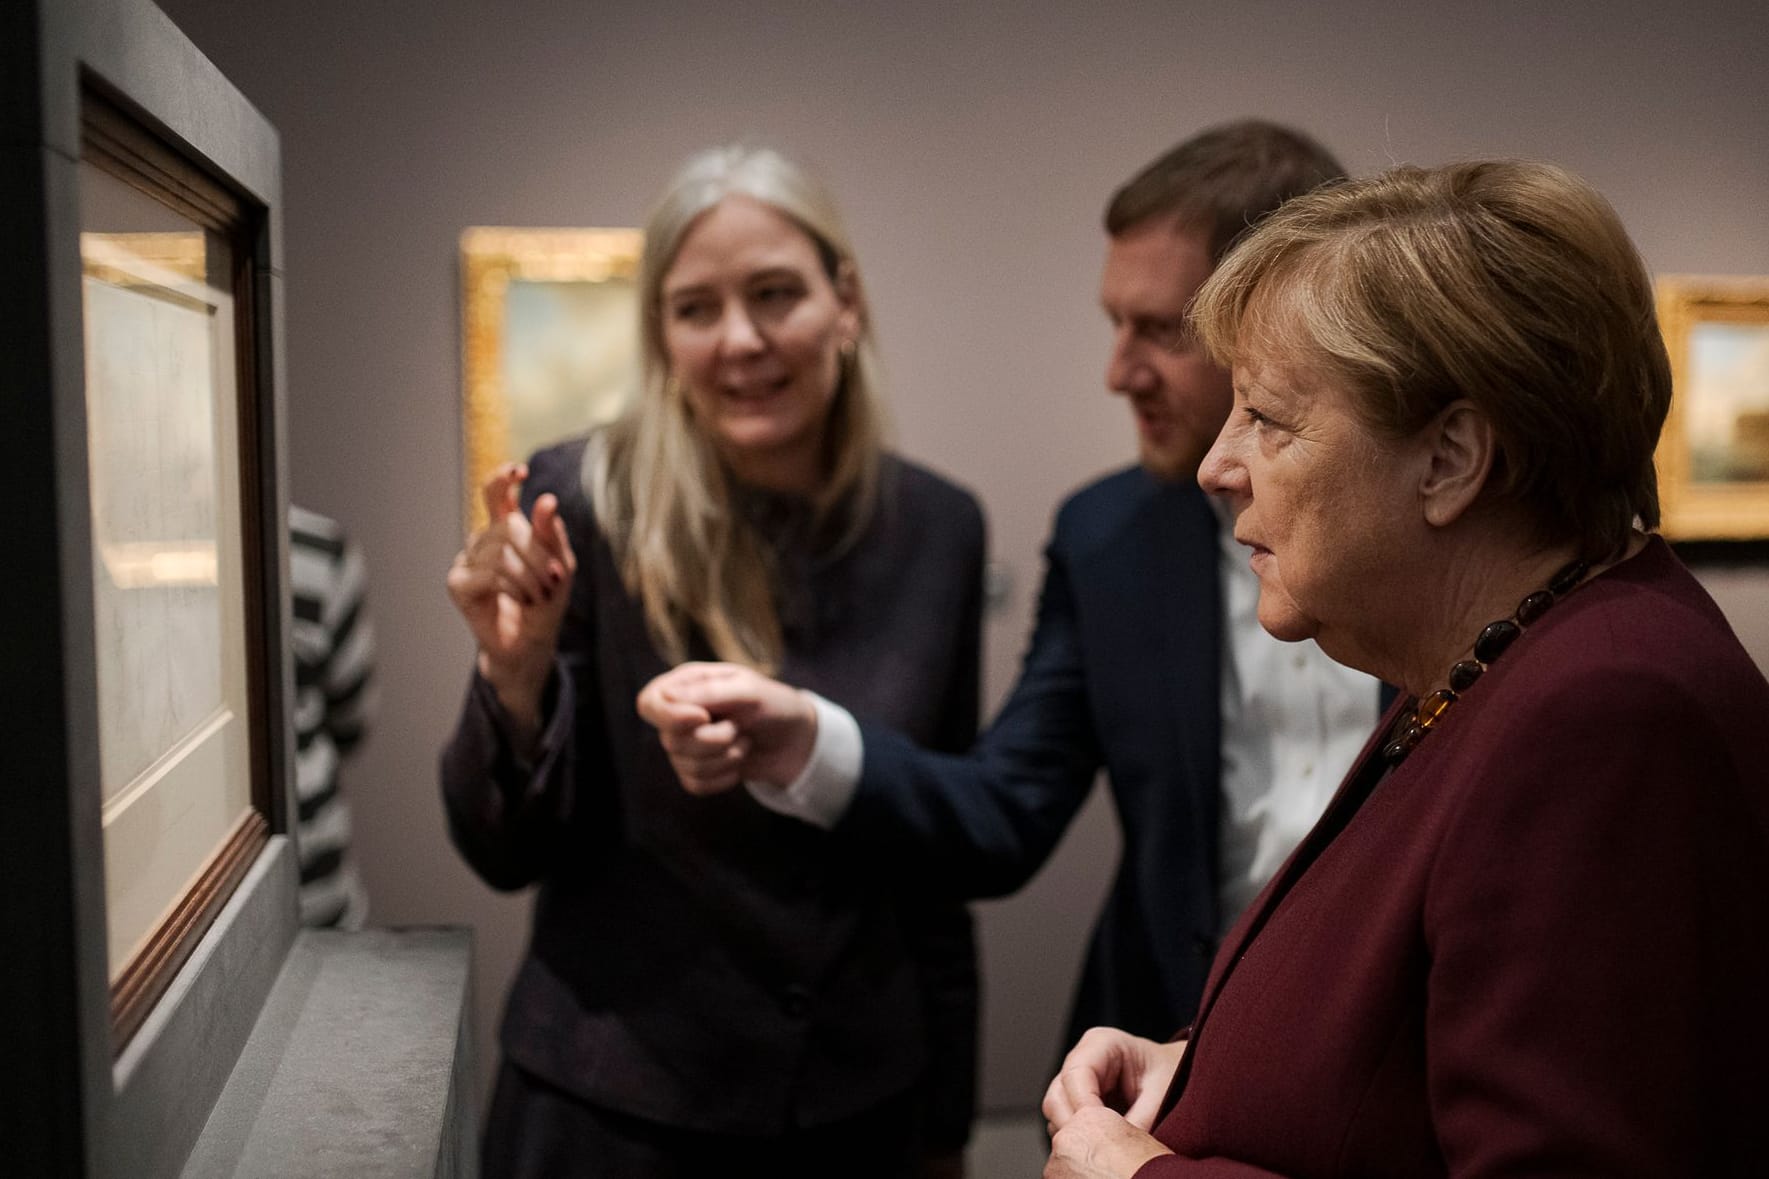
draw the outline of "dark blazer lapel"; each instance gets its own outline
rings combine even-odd
[[[1188,855],[1206,861],[1182,873],[1170,864],[1172,886],[1192,898],[1170,897],[1166,913],[1193,912],[1196,927],[1151,930],[1160,943],[1155,956],[1169,995],[1193,993],[1198,985],[1199,959],[1214,943],[1220,918],[1216,900],[1218,830],[1221,812],[1221,682],[1222,602],[1217,518],[1200,489],[1189,483],[1162,485],[1144,508],[1153,516],[1142,533],[1148,542],[1140,574],[1149,580],[1143,600],[1149,602],[1149,649],[1126,657],[1160,659],[1167,724],[1150,738],[1166,742],[1153,753],[1163,768],[1158,791],[1149,800],[1150,812],[1140,817],[1152,830],[1163,832],[1160,855]],[[1208,939],[1202,950],[1193,941]]]
[[[1354,789],[1366,773],[1380,773],[1377,765],[1382,737],[1386,734],[1402,701],[1393,698],[1321,817],[1238,922],[1218,952],[1201,999],[1198,1017],[1190,1030],[1194,1039],[1200,1034],[1233,971],[1272,914],[1323,849],[1342,831],[1350,815],[1366,801],[1372,789]],[[1180,1097],[1190,1072],[1193,1057],[1188,1051],[1163,1100],[1157,1120],[1164,1118]],[[1404,774],[1415,766],[1406,765],[1396,772]],[[1384,691],[1384,697],[1394,697],[1392,689]]]
[[[1215,847],[1221,785],[1221,654],[1223,617],[1217,518],[1205,496],[1191,483],[1163,486],[1154,503],[1159,518],[1149,534],[1155,540],[1148,558],[1159,602],[1158,623],[1151,629],[1163,637],[1171,711],[1174,755],[1181,761],[1173,780],[1195,782],[1205,826],[1203,846]]]

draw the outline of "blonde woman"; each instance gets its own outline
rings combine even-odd
[[[613,426],[497,471],[484,489],[491,522],[457,556],[447,585],[479,648],[462,716],[441,762],[450,830],[465,859],[494,888],[538,887],[531,944],[510,996],[500,1039],[504,1057],[483,1151],[487,1176],[676,1175],[713,1167],[728,1173],[910,1176],[953,1167],[968,1131],[974,1073],[976,982],[969,916],[959,906],[918,897],[886,865],[832,852],[821,830],[774,812],[746,790],[706,800],[687,797],[633,701],[648,679],[686,658],[728,659],[777,673],[942,748],[966,748],[976,726],[983,521],[969,494],[882,449],[874,350],[859,271],[831,201],[804,172],[771,150],[719,149],[696,156],[668,187],[648,226],[640,279],[643,393]]]

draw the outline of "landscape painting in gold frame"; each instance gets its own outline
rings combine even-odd
[[[636,389],[638,368],[637,275],[643,235],[636,229],[472,227],[462,233],[464,432],[464,518],[470,531],[486,520],[479,488],[499,464],[525,458],[538,448],[585,431],[614,417]]]
[[[1757,540],[1769,538],[1769,278],[1667,277],[1657,283],[1658,313],[1672,368],[1674,395],[1657,456],[1664,534],[1672,540]]]

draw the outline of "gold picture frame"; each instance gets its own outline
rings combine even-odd
[[[462,233],[464,516],[469,531],[482,526],[486,517],[479,488],[499,464],[523,458],[542,446],[590,428],[615,416],[637,388],[638,318],[636,283],[643,236],[639,230],[622,228],[543,228],[471,227]]]
[[[1674,396],[1657,453],[1663,533],[1672,540],[1751,540],[1769,538],[1769,278],[1670,276],[1657,282],[1658,313],[1672,368]]]

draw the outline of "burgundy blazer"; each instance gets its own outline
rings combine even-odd
[[[1713,603],[1660,539],[1639,555],[1575,591],[1522,636],[1410,755],[1357,806],[1364,755],[1319,826],[1227,938],[1209,979],[1187,1054],[1155,1133],[1177,1155],[1150,1161],[1137,1176],[1760,1176],[1769,1173],[1769,688]]]

